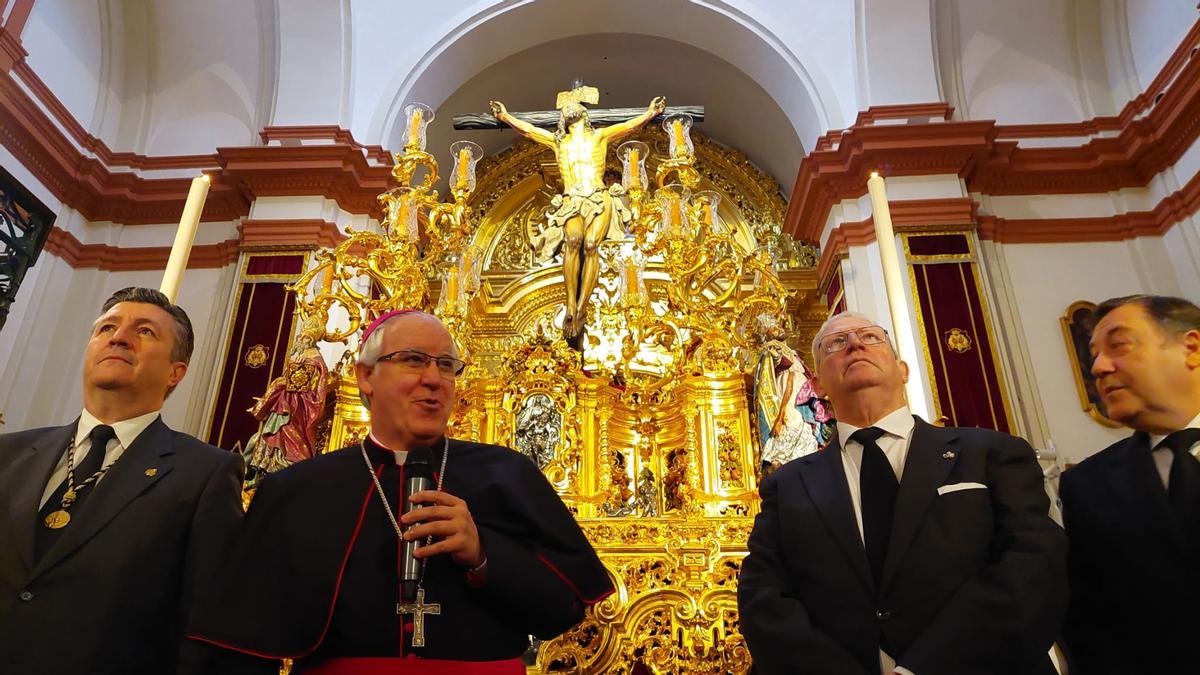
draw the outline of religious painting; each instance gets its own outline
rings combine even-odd
[[[0,329],[4,324],[10,307],[14,301],[22,280],[28,270],[37,260],[55,221],[55,214],[35,197],[8,172],[0,168]]]
[[[1069,306],[1060,321],[1082,410],[1102,425],[1118,429],[1121,424],[1107,417],[1105,407],[1096,386],[1095,379],[1091,372],[1092,359],[1089,346],[1092,329],[1092,317],[1097,305],[1089,301],[1076,301]]]

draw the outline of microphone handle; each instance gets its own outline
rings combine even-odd
[[[402,588],[402,601],[409,602],[415,597],[416,587],[420,579],[421,569],[421,560],[414,558],[415,551],[425,543],[421,540],[407,540],[402,543],[400,567],[400,576]],[[424,490],[434,489],[431,478],[420,476],[407,478],[405,483],[404,502],[402,509],[402,514],[407,514],[415,508],[423,508],[409,501],[410,496]]]

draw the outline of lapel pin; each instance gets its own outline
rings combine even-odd
[[[951,450],[946,450],[942,455],[942,459],[952,459],[956,456],[955,452]]]
[[[149,468],[145,470],[144,474],[148,477],[154,477],[157,473],[157,469],[155,468]]]

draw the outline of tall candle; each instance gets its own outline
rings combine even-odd
[[[469,172],[471,157],[471,153],[469,147],[463,147],[459,149],[458,157],[456,183],[456,187],[463,190],[467,187],[469,179]]]
[[[901,357],[912,363],[916,353],[912,335],[912,325],[909,320],[905,295],[907,287],[902,278],[884,179],[876,172],[871,172],[867,182],[872,209],[872,219],[879,251],[885,289],[896,345]],[[918,378],[910,377],[906,385],[908,404],[912,410],[926,418],[926,400]]]
[[[673,199],[671,202],[672,224],[672,229],[678,234],[686,234],[686,216],[682,199]]]
[[[210,178],[203,174],[192,181],[160,288],[172,303],[176,301],[183,274],[185,270],[206,199],[210,186]]]
[[[458,271],[457,267],[450,267],[447,273],[446,286],[446,301],[448,307],[455,307],[458,302],[458,290],[459,286]]]
[[[410,147],[419,147],[420,143],[420,130],[422,115],[420,108],[414,108],[411,117],[408,132],[408,136],[406,145]]]
[[[625,291],[628,296],[633,296],[639,292],[638,275],[638,267],[633,256],[626,257],[624,269]]]
[[[641,188],[640,153],[638,147],[631,147],[628,156],[628,160],[630,168],[630,188]]]
[[[676,145],[675,150],[675,155],[678,156],[686,154],[686,137],[684,131],[683,120],[675,120],[672,126],[673,137]]]
[[[462,274],[467,284],[469,284],[473,278],[473,270],[474,262],[471,248],[468,247],[463,250],[461,261]]]

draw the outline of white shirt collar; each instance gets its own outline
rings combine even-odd
[[[405,464],[408,453],[407,451],[397,450],[393,450],[381,442],[379,440],[374,434],[373,429],[368,432],[370,440],[376,445],[392,452],[395,457],[395,465],[403,465]]]
[[[117,439],[122,447],[128,449],[141,433],[161,415],[161,409],[156,411],[125,420],[119,421],[112,424]],[[81,413],[75,437],[75,447],[80,447],[85,443],[94,427],[104,424],[85,409]]]
[[[888,435],[906,439],[911,433],[916,424],[909,408],[905,405],[897,409],[875,422],[872,426],[882,429]],[[837,425],[838,436],[843,449],[853,433],[861,428],[838,420]]]
[[[1150,440],[1150,447],[1153,449],[1157,449],[1160,443],[1166,438],[1167,434],[1153,434],[1149,436]],[[1200,414],[1197,414],[1183,429],[1194,428],[1200,428]]]

